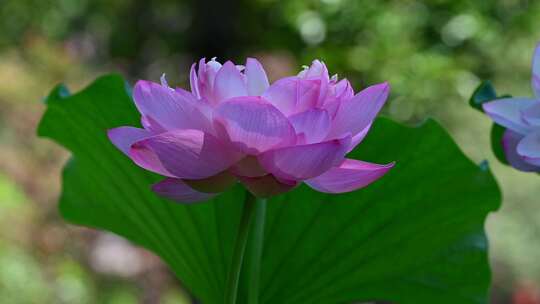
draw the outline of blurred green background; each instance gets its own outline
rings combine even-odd
[[[478,163],[487,158],[504,192],[503,209],[489,217],[487,225],[491,244],[490,254],[494,271],[492,303],[540,304],[540,177],[518,172],[497,162],[489,147],[490,120],[467,105],[467,100],[481,80],[490,79],[501,94],[530,95],[530,61],[535,44],[540,40],[540,2],[523,0],[477,1],[453,0],[414,1],[299,0],[284,1],[272,0],[150,1],[104,0],[0,0],[0,303],[103,303],[118,304],[141,303],[192,303],[180,285],[155,256],[112,235],[63,223],[55,208],[60,189],[61,167],[69,155],[51,142],[34,137],[35,129],[44,108],[41,100],[56,83],[63,82],[73,91],[79,90],[101,74],[118,71],[132,82],[140,78],[156,80],[166,72],[170,83],[185,86],[190,64],[201,57],[235,60],[240,63],[248,56],[255,56],[264,63],[272,79],[296,72],[315,57],[325,61],[331,72],[350,79],[357,90],[370,84],[389,80],[392,92],[384,113],[407,124],[418,123],[428,116],[435,117],[444,124],[468,156]]]

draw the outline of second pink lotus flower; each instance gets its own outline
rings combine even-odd
[[[303,181],[315,190],[330,193],[349,192],[366,186],[384,175],[394,164],[381,165],[345,158],[346,154],[356,147],[366,135],[374,119],[387,99],[389,88],[387,83],[373,85],[356,94],[347,79],[338,80],[336,76],[330,78],[326,66],[316,59],[310,67],[295,76],[283,78],[270,85],[263,67],[256,59],[248,58],[245,66],[238,66],[229,61],[222,65],[214,60],[207,62],[203,59],[191,68],[190,78],[191,92],[178,88],[170,88],[163,76],[160,84],[140,80],[134,87],[133,98],[141,116],[142,128],[126,126],[109,130],[108,134],[112,143],[141,167],[167,177],[152,188],[157,194],[179,202],[193,202],[207,200],[239,180],[255,196],[266,197],[288,191]]]
[[[488,102],[483,105],[484,112],[489,115],[494,122],[505,128],[504,134],[502,138],[502,146],[506,159],[511,166],[519,170],[527,172],[540,172],[540,44],[538,44],[534,52],[532,63],[532,77],[531,81],[534,97],[525,97],[503,98]]]

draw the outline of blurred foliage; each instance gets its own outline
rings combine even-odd
[[[501,303],[509,303],[514,286],[540,286],[540,264],[536,253],[540,252],[540,189],[537,177],[516,171],[497,162],[490,149],[489,135],[491,123],[487,117],[467,107],[467,100],[481,80],[491,80],[500,93],[521,96],[530,95],[530,62],[534,45],[540,38],[540,2],[527,0],[476,1],[457,0],[407,1],[393,0],[378,1],[360,0],[193,0],[189,1],[95,0],[0,0],[0,171],[11,180],[8,184],[27,194],[25,207],[5,208],[19,198],[9,197],[0,203],[0,221],[5,222],[6,214],[21,214],[16,217],[8,216],[7,227],[18,227],[0,233],[0,257],[18,252],[34,261],[34,265],[54,268],[57,260],[66,258],[61,250],[41,254],[32,243],[26,235],[44,233],[43,224],[64,231],[68,228],[59,222],[55,209],[56,196],[59,192],[58,178],[66,153],[46,142],[32,137],[43,108],[39,101],[57,82],[64,82],[75,92],[99,74],[110,71],[120,71],[130,80],[144,78],[157,80],[161,73],[167,73],[171,83],[185,85],[190,62],[202,56],[242,60],[247,55],[259,57],[266,65],[273,79],[295,71],[316,57],[324,59],[331,71],[351,79],[357,90],[371,83],[387,80],[392,84],[392,95],[385,111],[395,119],[412,123],[422,120],[427,116],[436,116],[449,130],[467,154],[478,162],[487,158],[503,189],[505,197],[503,209],[489,221],[495,279],[494,293]],[[72,261],[85,261],[79,245],[88,243],[77,230],[67,242],[73,255]],[[80,269],[97,282],[104,279],[83,264]],[[111,301],[126,301],[131,297],[117,291]],[[9,223],[20,217],[20,225],[14,226]],[[0,197],[8,189],[0,185]],[[18,296],[28,296],[31,302],[31,291]]]

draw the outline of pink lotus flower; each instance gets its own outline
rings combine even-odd
[[[540,172],[540,43],[536,48],[533,58],[532,67],[532,86],[535,97],[531,98],[527,98],[523,97],[498,99],[484,104],[483,109],[496,123],[506,128],[502,140],[502,145],[508,163],[515,168],[522,171],[533,171]]]
[[[350,83],[345,79],[338,81],[337,76],[330,78],[325,65],[316,59],[310,67],[295,76],[283,78],[270,85],[263,67],[256,59],[248,58],[245,67],[235,65],[229,61],[222,65],[213,59],[207,62],[203,59],[191,68],[190,78],[191,92],[179,88],[171,89],[163,76],[160,84],[140,80],[135,86],[133,94],[135,104],[142,116],[143,129],[126,126],[109,130],[108,134],[111,142],[141,167],[167,177],[152,188],[159,195],[181,202],[203,201],[224,190],[238,180],[255,195],[265,197],[288,191],[303,181],[315,190],[331,193],[349,192],[366,186],[384,175],[394,164],[381,165],[345,158],[346,154],[362,141],[388,96],[389,88],[387,83],[371,86],[355,95]]]

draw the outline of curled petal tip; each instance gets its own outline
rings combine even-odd
[[[166,79],[166,75],[167,74],[163,73],[160,78],[161,85],[167,87],[169,87],[168,83]]]
[[[393,166],[394,162],[384,165],[375,164],[351,159],[346,159],[339,167],[335,167],[321,175],[306,181],[309,186],[321,192],[332,193],[341,193],[353,191],[367,186],[384,176]]]
[[[382,87],[385,92],[389,91],[391,87],[390,83],[387,81],[385,81],[381,83],[380,82],[379,86]]]
[[[232,67],[236,69],[236,65],[230,60],[227,60],[223,65],[223,67],[227,66],[228,67]]]

